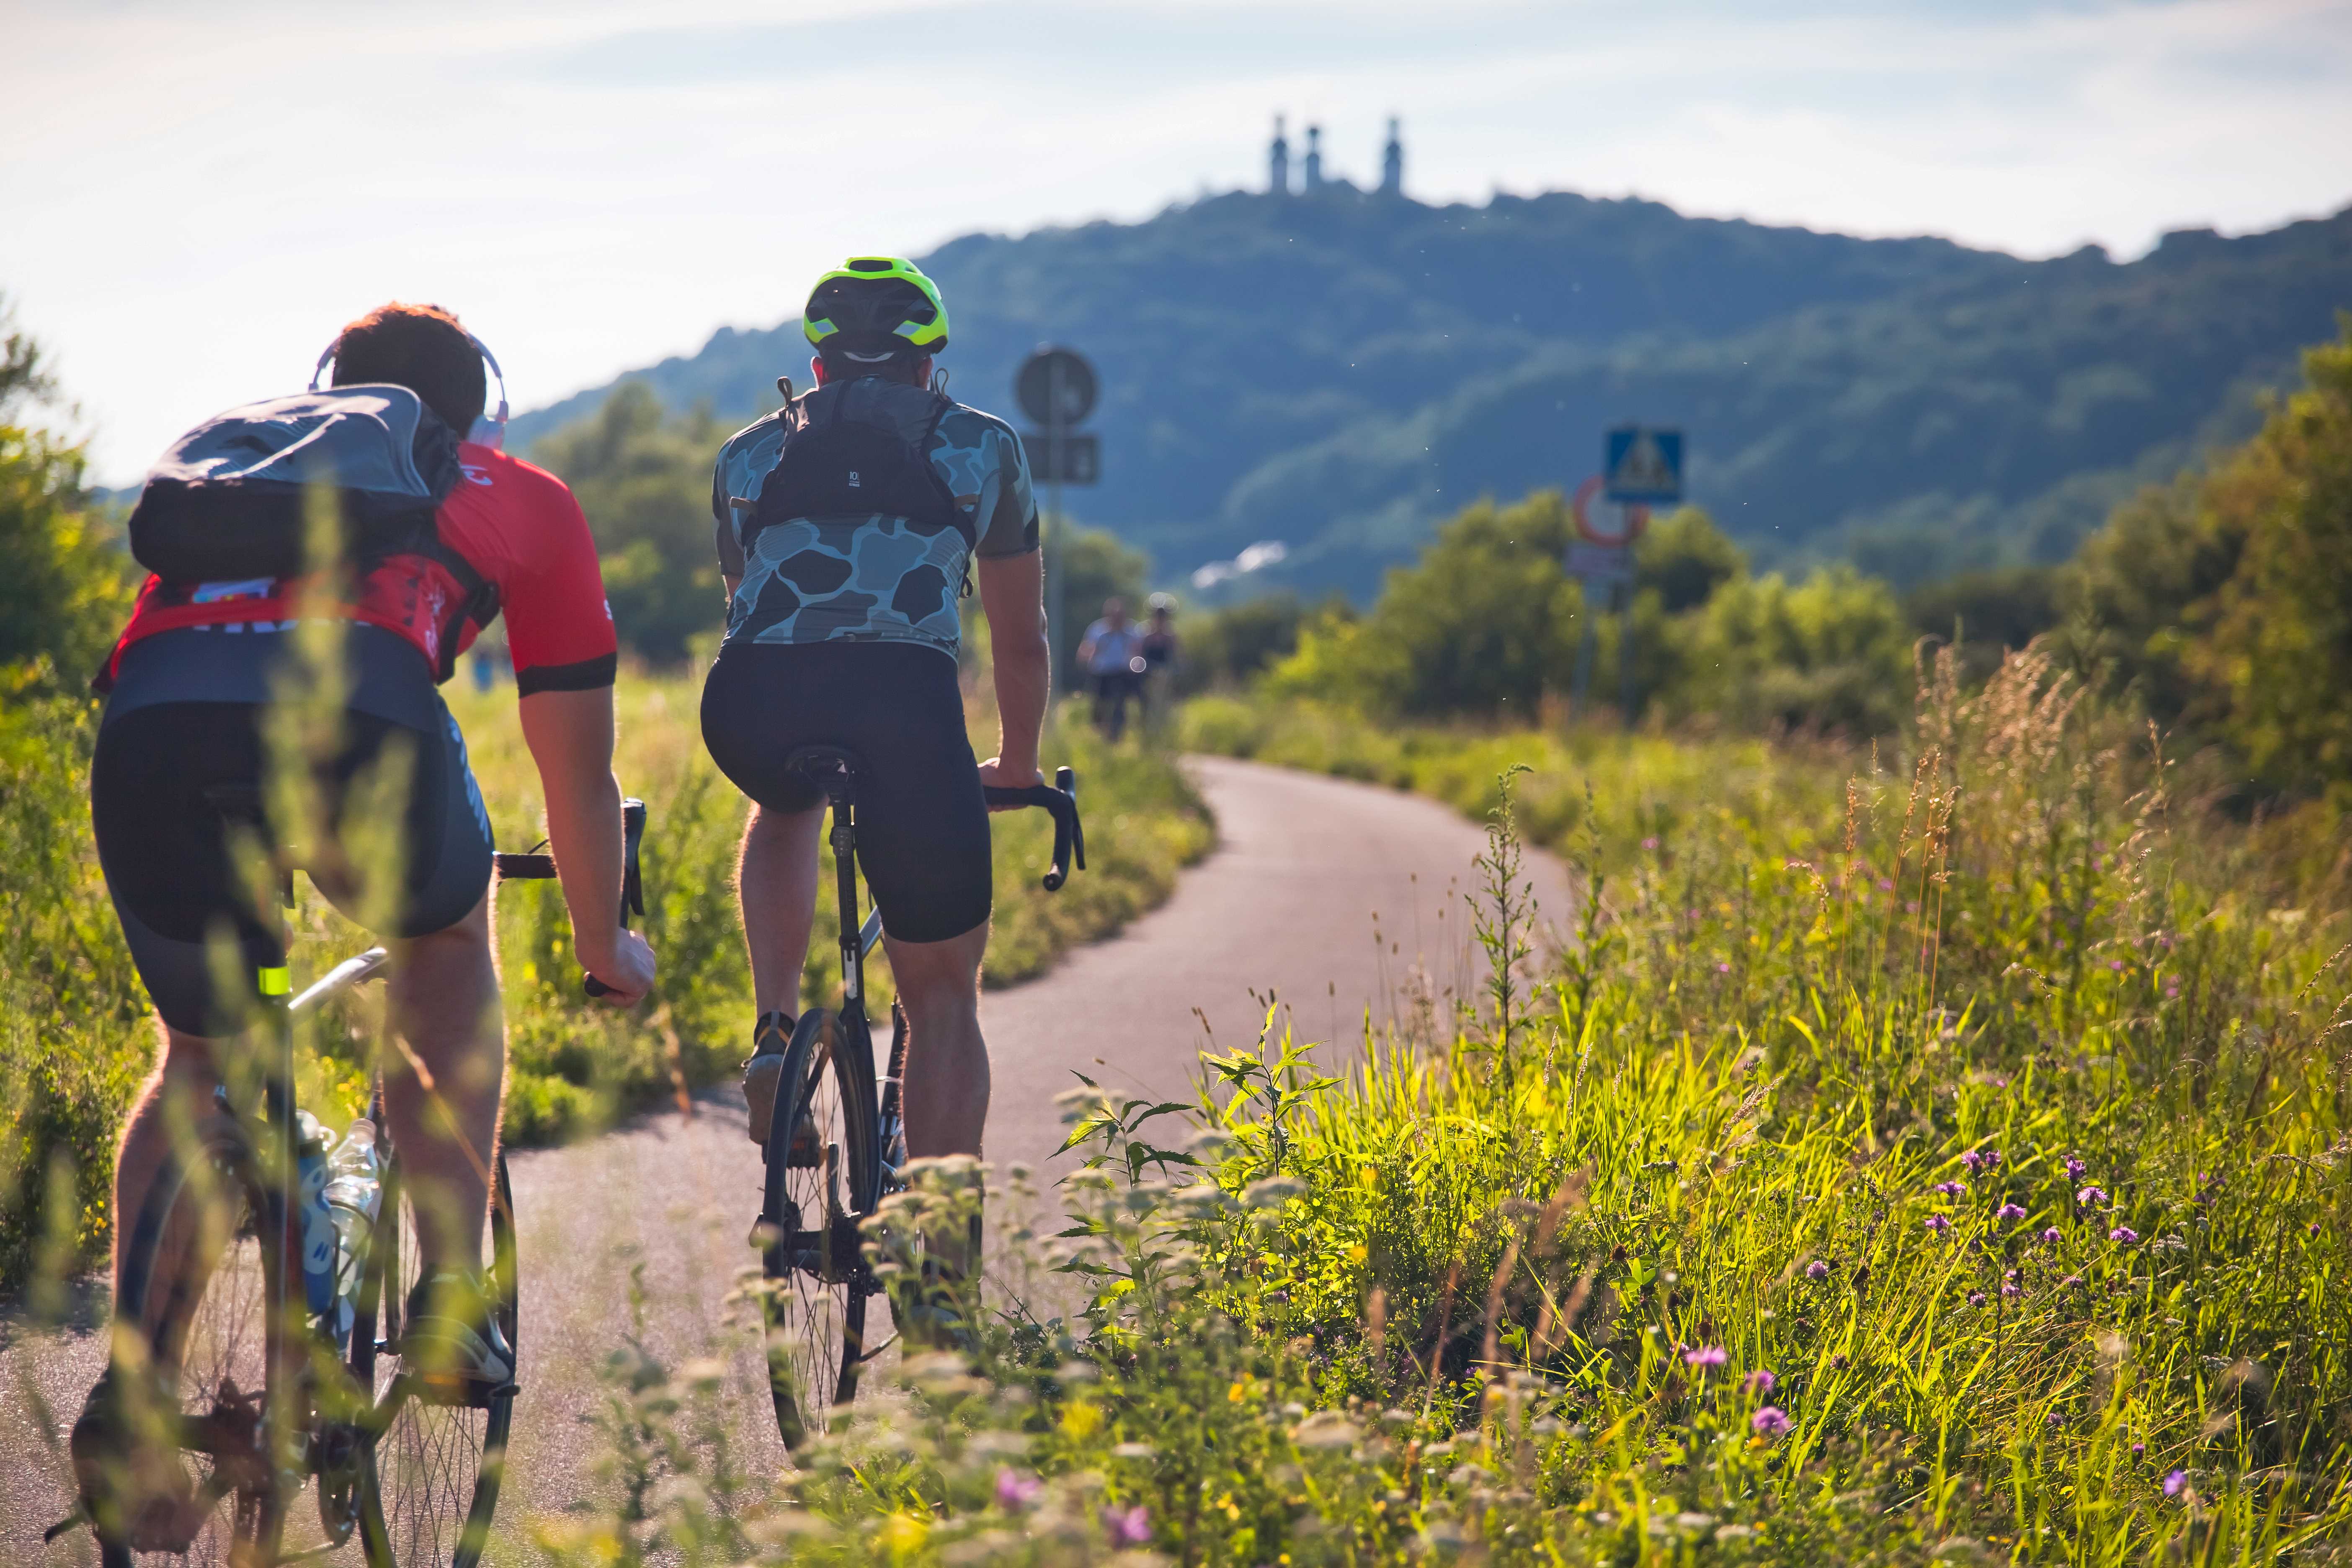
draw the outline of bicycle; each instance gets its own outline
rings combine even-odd
[[[119,1529],[99,1529],[103,1568],[158,1558],[245,1568],[334,1554],[357,1538],[368,1568],[474,1568],[485,1547],[500,1489],[517,1384],[458,1391],[415,1379],[400,1368],[401,1318],[418,1273],[415,1205],[404,1184],[399,1150],[383,1134],[380,1201],[344,1327],[340,1295],[317,1310],[303,1284],[306,1211],[293,1081],[296,1018],[384,973],[390,955],[375,946],[341,963],[297,995],[283,964],[257,967],[255,979],[274,1034],[257,1112],[218,1089],[212,1112],[163,1164],[130,1234],[117,1309],[115,1374],[152,1381],[147,1369],[177,1369],[131,1441],[171,1452],[121,1456],[121,1463],[179,1464],[189,1489],[187,1507],[143,1510]],[[491,1170],[487,1258],[499,1325],[519,1354],[519,1264],[511,1187],[502,1151]],[[257,789],[231,786],[205,793],[226,824],[267,833]],[[626,868],[621,921],[644,910],[636,863],[646,806],[625,802]],[[547,854],[496,854],[500,879],[553,879],[556,864]],[[289,1547],[294,1503],[315,1479],[315,1538]],[[383,1089],[379,1070],[368,1114],[383,1130]],[[348,1263],[338,1235],[331,1279],[341,1281]],[[90,1520],[79,1512],[48,1531],[55,1536]],[[291,871],[280,871],[283,900],[291,907]]]
[[[885,1288],[866,1255],[862,1225],[889,1194],[903,1189],[907,1160],[901,1102],[908,1031],[904,1009],[894,1001],[887,1071],[877,1079],[863,965],[882,933],[878,909],[860,922],[856,868],[856,781],[865,763],[841,747],[806,746],[791,752],[784,766],[822,789],[833,817],[829,839],[835,861],[843,995],[839,1009],[811,1009],[801,1016],[784,1057],[771,1112],[762,1205],[751,1244],[761,1251],[771,1394],[781,1436],[794,1450],[824,1424],[823,1411],[853,1401],[861,1367],[889,1347],[866,1343],[866,1304]],[[1076,806],[1075,772],[1058,768],[1055,785],[985,789],[991,806],[1037,806],[1050,811],[1056,827],[1052,863],[1041,880],[1049,893],[1062,888],[1072,866],[1086,868],[1083,826]]]

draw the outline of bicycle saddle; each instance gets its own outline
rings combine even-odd
[[[866,769],[863,760],[845,748],[821,743],[798,746],[787,754],[784,763],[785,772],[799,774],[822,789],[835,804],[851,798],[856,778]]]

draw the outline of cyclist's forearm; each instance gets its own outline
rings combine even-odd
[[[1037,763],[1041,731],[1050,696],[1050,658],[1047,640],[1041,627],[1034,635],[997,641],[992,647],[994,684],[1000,720],[999,760],[1013,770],[1033,770]]]
[[[620,791],[611,769],[614,731],[612,693],[609,689],[597,691],[534,693],[520,702],[523,731],[540,773],[546,803],[547,832],[573,927],[575,950],[582,963],[592,971],[611,959],[617,946],[623,855]]]

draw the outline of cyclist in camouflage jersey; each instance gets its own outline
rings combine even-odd
[[[730,595],[727,636],[705,687],[701,724],[713,760],[756,803],[741,849],[740,895],[758,1008],[748,1084],[764,1088],[791,1037],[818,886],[822,796],[782,763],[793,748],[816,742],[845,747],[869,766],[858,782],[859,854],[911,1030],[904,1094],[909,1154],[979,1153],[991,1075],[976,1002],[991,906],[990,837],[982,785],[1034,786],[1048,681],[1037,515],[1021,446],[1004,422],[932,390],[932,355],[947,343],[948,318],[934,284],[907,261],[860,257],[820,280],[803,313],[816,388],[730,438],[718,457],[711,496],[718,552]],[[1001,736],[996,756],[974,763],[958,684],[959,605],[970,568],[989,622]],[[838,458],[845,440],[871,461]],[[809,479],[829,440],[824,481]],[[867,494],[892,504],[869,511],[857,503]]]

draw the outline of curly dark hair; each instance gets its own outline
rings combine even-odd
[[[462,439],[484,412],[488,395],[487,375],[481,353],[455,314],[439,306],[391,301],[347,324],[336,341],[332,384],[392,384],[408,387]]]

